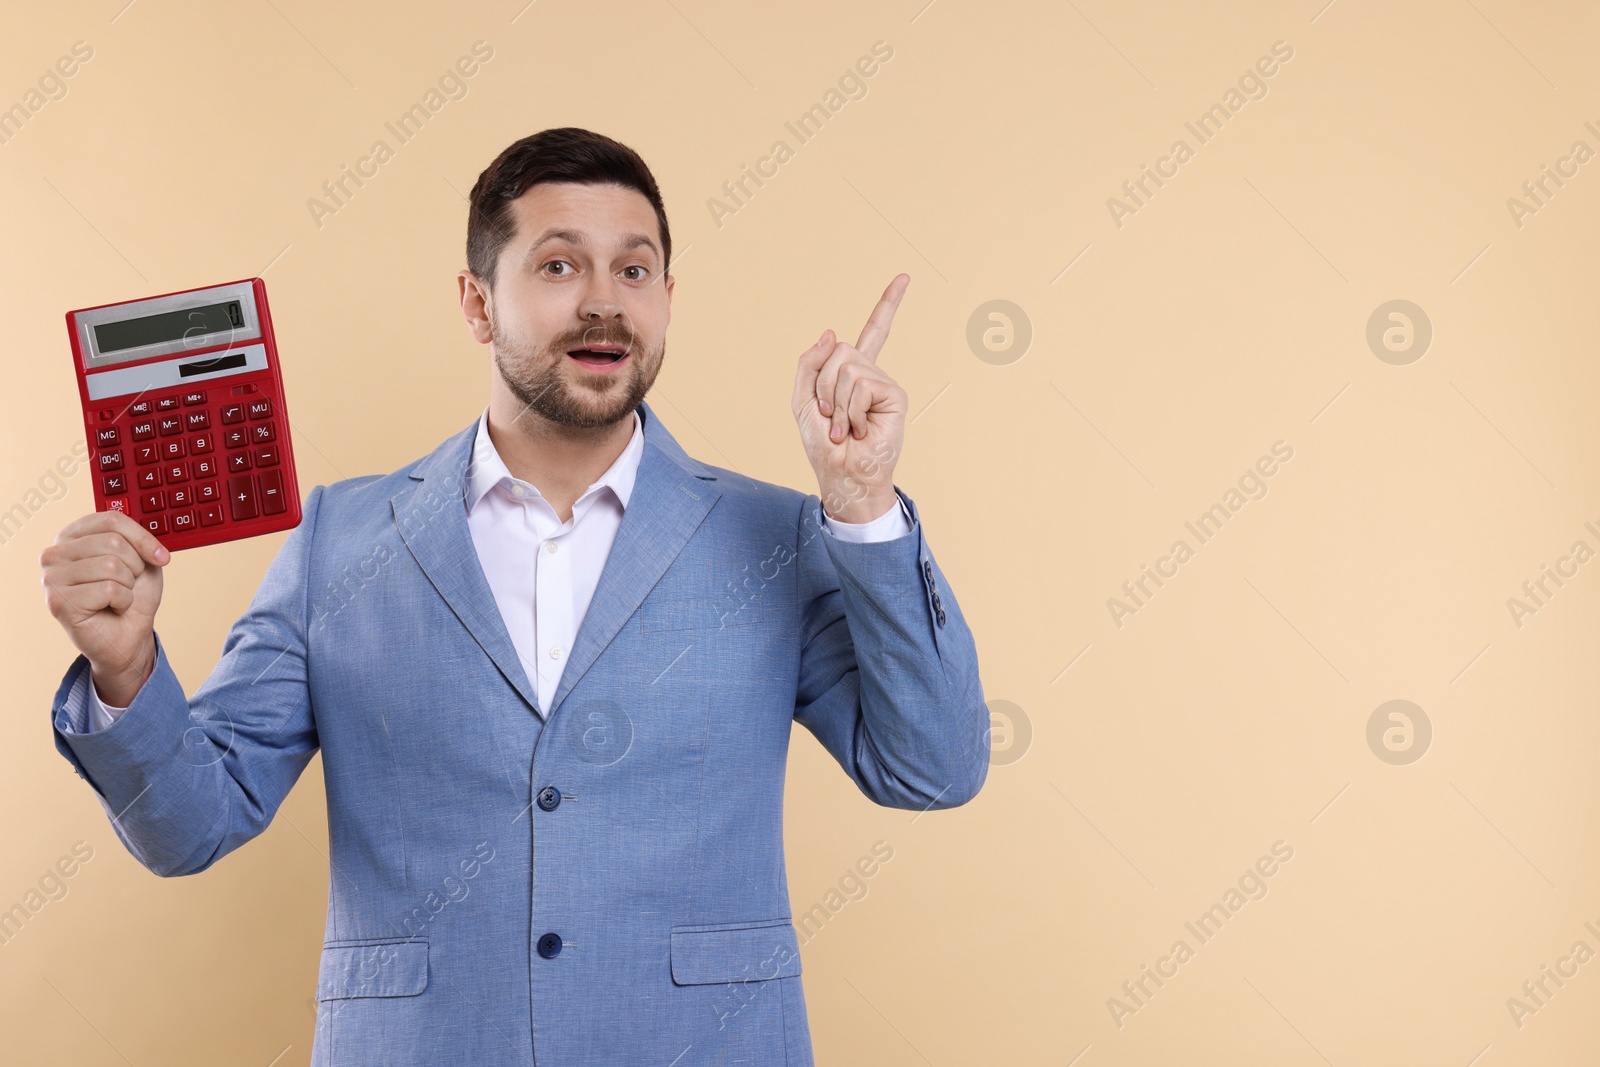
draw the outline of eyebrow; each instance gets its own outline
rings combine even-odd
[[[527,256],[531,257],[537,249],[552,241],[560,241],[580,247],[588,247],[588,242],[582,233],[576,231],[561,229],[548,229],[528,249]],[[654,240],[644,234],[635,232],[627,235],[622,243],[621,250],[625,252],[640,247],[649,248],[660,259],[660,252]]]

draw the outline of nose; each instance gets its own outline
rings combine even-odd
[[[611,319],[622,320],[625,315],[625,310],[617,298],[614,278],[593,276],[578,309],[578,315],[593,324],[600,324]]]

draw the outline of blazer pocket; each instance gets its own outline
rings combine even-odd
[[[428,974],[428,941],[395,939],[327,944],[322,951],[317,997],[319,1001],[365,997],[401,997],[418,995],[426,989]]]
[[[670,934],[671,975],[676,984],[687,985],[759,981],[798,976],[802,970],[796,931],[790,919],[750,922],[672,927]]]

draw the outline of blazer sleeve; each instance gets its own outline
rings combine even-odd
[[[198,873],[264,830],[318,747],[307,669],[308,571],[322,486],[316,486],[304,504],[302,524],[293,529],[273,561],[247,611],[229,630],[219,662],[193,697],[188,698],[170,666],[158,633],[155,669],[124,712],[105,728],[86,733],[91,683],[88,661],[81,655],[69,668],[55,696],[51,714],[56,748],[89,784],[128,851],[146,868],[163,877]]]
[[[895,487],[911,518],[912,532],[886,541],[854,543],[823,534],[821,502],[815,493],[805,498],[798,524],[796,582],[802,646],[795,716],[833,756],[866,796],[880,805],[909,809],[947,808],[966,803],[980,791],[988,770],[990,717],[983,696],[973,635],[927,544],[914,502]]]

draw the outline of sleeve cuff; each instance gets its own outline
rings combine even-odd
[[[848,523],[829,517],[824,507],[820,509],[823,529],[838,540],[856,543],[864,543],[890,540],[904,536],[912,531],[912,521],[903,501],[896,493],[896,502],[884,515],[864,523]]]
[[[127,708],[105,704],[99,697],[95,689],[90,671],[84,670],[76,684],[71,687],[64,701],[62,710],[64,719],[58,726],[64,734],[84,734],[98,732],[114,724]],[[159,652],[159,638],[156,637],[157,645]]]

